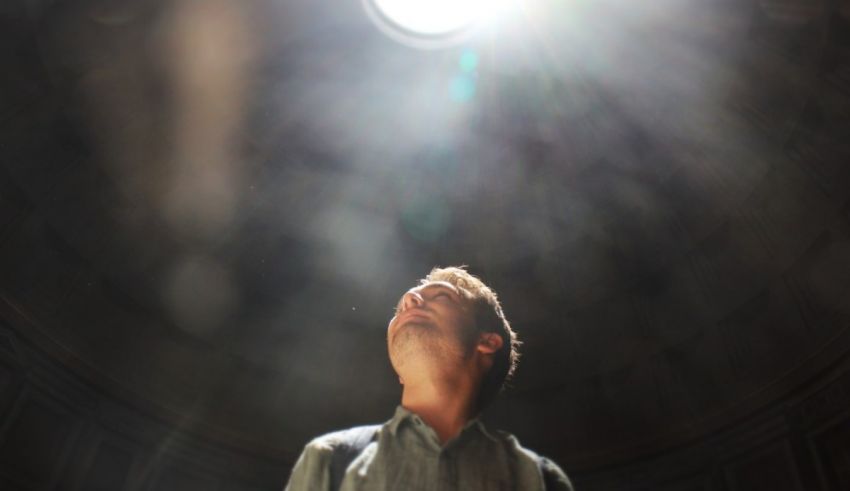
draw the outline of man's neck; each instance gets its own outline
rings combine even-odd
[[[416,414],[435,431],[442,445],[458,435],[463,428],[475,415],[475,389],[471,383],[439,384],[425,383],[405,385],[402,396],[402,407]]]

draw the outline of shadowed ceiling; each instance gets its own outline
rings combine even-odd
[[[244,447],[294,456],[311,436],[337,428],[387,419],[400,392],[386,358],[383,332],[399,295],[435,265],[465,264],[495,288],[525,346],[513,387],[487,417],[573,469],[631,458],[698,438],[778,401],[850,348],[850,124],[850,6],[847,2],[662,0],[650,5],[619,1],[532,1],[454,46],[422,51],[391,40],[373,25],[358,1],[260,0],[245,2],[175,0],[152,2],[67,1],[19,2],[4,14],[2,27],[17,41],[3,46],[0,191],[0,286],[4,316],[74,370],[109,390],[169,416],[188,429]]]

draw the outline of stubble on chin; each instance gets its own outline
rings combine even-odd
[[[391,363],[397,372],[411,364],[423,367],[435,363],[442,366],[450,365],[453,359],[463,357],[462,347],[454,346],[449,342],[438,337],[436,332],[432,331],[426,326],[405,326],[396,332],[391,341],[389,348],[389,354]]]
[[[425,328],[405,326],[399,329],[392,338],[389,346],[390,358],[393,364],[397,368],[403,366],[409,361],[421,356],[430,354],[433,350],[431,346],[432,342],[428,338],[423,331]]]

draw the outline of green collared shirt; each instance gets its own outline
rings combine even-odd
[[[544,479],[536,454],[520,446],[515,437],[502,431],[491,432],[477,419],[470,420],[458,435],[443,446],[434,431],[415,414],[399,406],[393,418],[379,429],[374,440],[359,453],[348,466],[340,486],[340,491],[391,490],[427,491],[528,490],[545,490]],[[330,491],[332,486],[331,467],[333,453],[342,442],[343,432],[335,432],[316,438],[305,447],[292,472],[286,491]],[[559,467],[546,460],[546,471],[553,474],[557,490],[571,490],[569,482]]]

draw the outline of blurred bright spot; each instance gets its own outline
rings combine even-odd
[[[258,48],[248,15],[238,4],[224,0],[181,0],[173,4],[174,11],[164,25],[161,49],[171,82],[167,89],[173,104],[167,160],[170,182],[162,184],[162,211],[173,230],[187,237],[215,241],[232,221],[236,212],[242,180],[242,160],[239,147],[253,60]]]
[[[478,57],[475,51],[467,50],[462,53],[459,63],[461,70],[468,73],[473,71],[477,68],[478,62]]]
[[[453,79],[450,86],[450,96],[452,100],[459,102],[469,101],[475,95],[476,87],[474,77],[467,75],[460,75]]]

